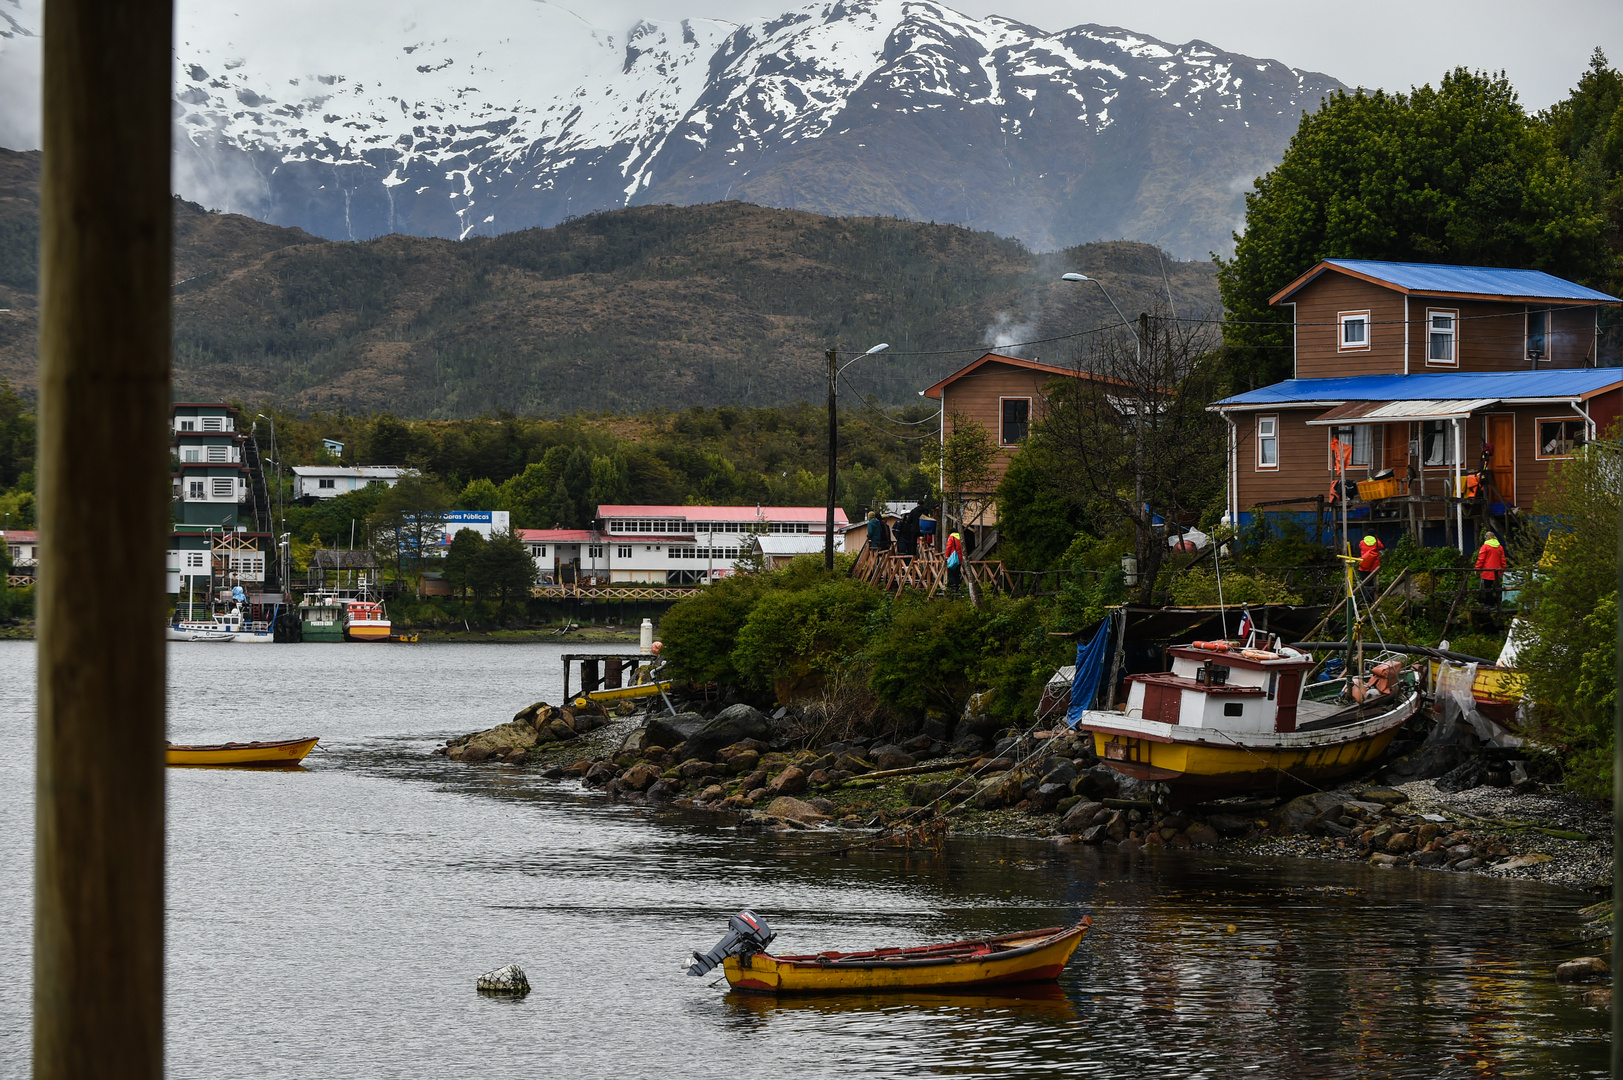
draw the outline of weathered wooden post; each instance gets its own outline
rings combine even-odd
[[[604,687],[608,689],[618,689],[623,686],[622,673],[622,660],[615,658],[610,658],[605,661]]]
[[[171,249],[170,141],[172,14],[170,0],[48,0],[44,9],[40,299],[39,497],[42,547],[37,611],[38,718],[32,1068],[38,1080],[99,1076],[162,1077],[165,668],[163,618],[169,487],[166,424],[169,400]],[[106,543],[109,522],[118,538]]]
[[[601,683],[599,672],[600,668],[599,660],[593,658],[582,661],[582,688],[584,694],[599,690]]]

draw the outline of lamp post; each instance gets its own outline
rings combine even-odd
[[[828,469],[824,553],[826,570],[832,570],[834,565],[834,533],[836,489],[837,417],[836,411],[837,379],[839,374],[856,361],[889,349],[888,343],[881,343],[837,367],[838,349],[827,350],[828,370]]]
[[[1141,566],[1145,564],[1149,541],[1148,516],[1144,501],[1143,466],[1144,451],[1143,438],[1143,411],[1146,403],[1141,400],[1134,406],[1138,414],[1134,418],[1135,444],[1135,500],[1137,504],[1137,513],[1144,515],[1145,524],[1138,529],[1137,557]],[[1127,320],[1101,281],[1079,273],[1063,274],[1061,280],[1074,283],[1091,282],[1098,285],[1125,328],[1133,332],[1135,344],[1136,380],[1143,379],[1143,350],[1144,338],[1147,334],[1147,317],[1141,314],[1139,325],[1135,326]]]

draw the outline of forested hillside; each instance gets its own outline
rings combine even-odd
[[[1154,247],[1118,241],[1037,257],[1013,241],[961,228],[876,218],[838,218],[731,203],[691,207],[647,206],[594,215],[560,225],[459,242],[396,235],[360,243],[337,242],[176,201],[175,380],[177,397],[193,400],[237,399],[305,411],[389,411],[415,417],[467,417],[500,411],[556,416],[582,409],[632,411],[654,407],[765,405],[819,397],[825,384],[823,352],[834,344],[860,350],[887,340],[893,351],[852,370],[852,389],[896,404],[970,359],[986,344],[1057,336],[1117,320],[1098,288],[1058,284],[1058,273],[1073,269],[1103,278],[1130,319],[1169,283],[1180,311],[1215,310],[1218,298],[1210,265],[1164,260]],[[34,386],[38,155],[0,151],[0,309],[0,373],[26,393]],[[1059,344],[1037,349],[1050,361],[1064,358]]]

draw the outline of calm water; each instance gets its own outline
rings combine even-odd
[[[538,697],[556,700],[561,676],[557,646],[171,645],[171,738],[191,742],[320,734],[333,752],[313,755],[306,772],[169,771],[168,1065],[172,1077],[719,1076],[1282,1077],[1604,1076],[1607,1016],[1578,1006],[1549,976],[1573,952],[1576,894],[1450,875],[1176,854],[1135,861],[1033,842],[955,841],[945,861],[888,852],[834,861],[816,854],[830,838],[754,839],[676,816],[604,805],[597,797],[502,767],[470,770],[425,757],[436,740],[504,719]],[[1095,922],[1053,999],[886,997],[773,1002],[738,998],[678,972],[688,951],[712,946],[731,911],[748,904],[767,916],[792,951],[958,938],[1094,917]],[[33,645],[0,642],[0,740],[19,751],[0,757],[0,914],[0,1077],[27,1075],[32,815]],[[536,989],[520,1002],[479,998],[472,986],[479,972],[516,960]]]

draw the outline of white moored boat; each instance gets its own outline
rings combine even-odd
[[[270,643],[274,641],[274,632],[267,626],[259,627],[244,618],[241,604],[234,604],[230,609],[214,612],[209,620],[191,619],[177,619],[166,627],[166,639],[172,641],[209,641],[251,643]]]

